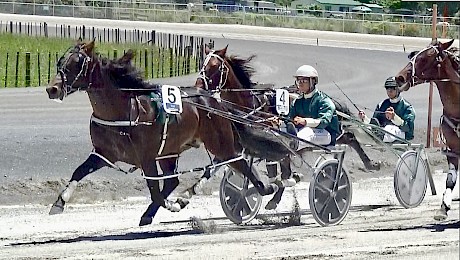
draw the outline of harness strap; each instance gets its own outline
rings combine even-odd
[[[120,167],[112,162],[102,155],[98,153],[94,150],[90,153],[90,155],[94,155],[98,157],[107,163],[108,165],[116,170],[120,171],[126,174],[131,173],[129,172],[124,170]]]
[[[460,137],[460,120],[456,119],[452,119],[446,116],[447,115],[442,115],[441,118],[441,124],[444,120],[448,125],[448,126],[452,128],[456,134],[459,139]],[[453,121],[455,121],[459,122],[456,126]]]
[[[159,150],[157,156],[158,154],[158,156],[162,154],[166,141],[168,134],[167,134],[169,119],[169,113],[166,117],[165,122],[163,126],[162,138]]]

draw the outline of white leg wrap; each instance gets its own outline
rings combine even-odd
[[[180,203],[170,201],[166,199],[165,200],[165,205],[166,209],[167,209],[172,212],[179,212],[181,209],[180,205],[178,204]]]
[[[444,193],[443,196],[443,202],[447,207],[449,209],[451,208],[452,198],[452,190],[448,188],[447,188]]]
[[[78,182],[76,181],[71,181],[63,191],[61,194],[61,198],[66,202],[68,202],[70,199],[74,191],[77,186]]]
[[[206,178],[202,178],[202,180],[201,178],[195,186],[194,185],[194,190],[195,194],[199,194],[202,193],[202,190],[204,186],[205,186],[208,181]]]

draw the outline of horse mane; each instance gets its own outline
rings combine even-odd
[[[109,76],[109,80],[114,83],[115,87],[119,88],[134,89],[151,89],[155,87],[155,85],[144,80],[143,76],[141,71],[134,66],[129,60],[127,61],[122,58],[110,60],[101,56],[101,66],[103,71],[106,71]]]
[[[235,74],[235,75],[239,80],[242,85],[247,89],[252,88],[253,84],[251,78],[255,71],[253,67],[249,64],[251,61],[255,56],[256,55],[251,55],[249,58],[245,59],[234,56],[226,57],[226,59],[232,68]]]

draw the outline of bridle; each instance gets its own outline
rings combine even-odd
[[[60,59],[57,66],[57,73],[61,76],[62,82],[62,89],[64,92],[64,97],[76,91],[80,91],[82,89],[79,87],[74,89],[74,84],[82,77],[86,77],[89,67],[89,65],[92,60],[92,58],[84,52],[80,50],[83,50],[79,47],[75,47],[73,51],[70,51],[70,55],[69,55],[64,59],[64,55]],[[82,62],[80,70],[77,74],[72,82],[70,84],[66,75],[67,65],[70,59],[73,54],[78,54],[79,59],[78,63]],[[84,89],[87,90],[92,86],[91,77],[92,73],[96,66],[93,66],[90,72],[88,87]]]
[[[217,85],[215,90],[212,90],[217,92],[221,90],[225,85],[227,81],[229,69],[225,63],[225,59],[214,53],[215,52],[214,50],[207,55],[205,59],[202,67],[199,73],[198,79],[200,79],[204,82],[204,90],[211,91],[209,84],[213,84],[212,79],[216,74],[220,72],[220,77],[218,85]],[[221,63],[218,70],[208,77],[206,74],[206,68],[209,63],[211,59],[212,58],[217,58]]]
[[[449,78],[441,78],[441,71],[442,63],[450,56],[444,52],[448,52],[446,50],[440,51],[439,50],[436,46],[430,45],[417,53],[411,58],[409,63],[410,63],[412,68],[411,73],[410,81],[412,86],[416,85],[416,81],[418,85],[419,84],[426,83],[432,81],[451,81],[455,83],[460,83],[460,81],[457,82]],[[429,49],[433,49],[435,53],[436,57],[436,65],[438,72],[438,79],[432,78],[425,79],[421,79],[417,76],[416,75],[416,61],[418,56],[426,51],[431,50]]]

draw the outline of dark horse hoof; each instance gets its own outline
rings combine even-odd
[[[190,203],[188,199],[182,198],[177,198],[176,202],[180,205],[181,209],[185,208],[189,203]]]
[[[148,225],[152,223],[152,218],[150,217],[141,217],[141,219],[139,223],[139,226],[143,226]]]
[[[371,160],[369,164],[365,165],[367,170],[374,170],[379,171],[381,167],[381,163],[376,161]]]
[[[54,215],[63,213],[64,207],[65,202],[59,197],[57,201],[53,204],[50,210],[49,215]]]

